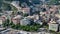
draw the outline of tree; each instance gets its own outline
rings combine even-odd
[[[1,24],[4,26],[2,27],[6,27],[6,23]]]
[[[31,25],[27,25],[23,26],[24,25],[17,24],[15,25],[11,20],[11,23],[9,23],[9,19],[7,19],[5,23],[3,23],[4,28],[5,27],[9,27],[9,26],[14,29],[27,31],[37,31],[40,27],[41,26],[37,23],[35,23]]]
[[[9,26],[9,22],[10,22],[8,18],[2,25],[4,26],[2,27],[8,27]]]
[[[8,0],[4,0],[4,1],[8,1]],[[11,0],[9,0],[9,1],[13,1]]]
[[[22,15],[25,17],[27,17],[29,15],[25,13],[25,14]]]
[[[9,26],[9,22],[10,22],[8,18],[6,21],[6,25]]]
[[[11,28],[15,29],[15,24],[14,24],[10,26],[12,27]]]
[[[12,10],[10,4],[5,4],[7,3],[2,2],[2,7],[1,5],[2,9],[3,10]]]
[[[60,0],[54,0],[50,0],[50,3],[48,4],[56,5],[60,5],[59,1],[60,1]]]
[[[15,30],[16,28],[17,30],[21,28],[19,28],[20,26],[20,24],[16,24],[15,26]]]

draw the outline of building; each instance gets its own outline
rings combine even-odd
[[[0,24],[2,24],[3,23],[1,18],[0,20]]]
[[[27,7],[29,6],[24,2],[20,5],[22,8]]]
[[[52,18],[50,22],[51,23],[55,23],[56,25],[56,20],[55,22]]]
[[[40,16],[42,16],[47,13],[43,12],[40,12]]]
[[[41,25],[44,23],[40,21],[42,20],[38,20],[34,23],[37,23]]]
[[[0,27],[2,27],[3,21],[0,17]]]
[[[55,14],[55,17],[60,18],[60,14]]]
[[[11,5],[15,6],[19,11],[21,8],[19,5],[19,1],[12,1]]]
[[[20,23],[20,21],[23,17],[20,15],[18,15],[13,18],[12,19],[13,23],[16,24]]]
[[[19,1],[12,1],[12,3],[11,4],[16,7],[20,6],[19,5]]]
[[[50,12],[54,13],[52,14],[58,13],[58,6],[51,6],[50,11]]]
[[[37,14],[32,16],[34,16],[34,22],[38,20],[39,20],[39,15]]]
[[[49,23],[49,30],[56,31],[58,31],[58,24],[53,24]]]
[[[26,25],[30,24],[30,19],[29,18],[25,18],[21,20],[20,23],[22,25]]]
[[[59,12],[60,15],[60,9],[58,10]]]
[[[5,22],[7,18],[5,15],[2,15],[0,18],[1,18],[3,22]]]
[[[13,11],[5,11],[4,10],[5,14],[10,15],[11,15]]]
[[[39,15],[37,13],[35,16],[35,14],[32,16],[28,16],[28,18],[30,18],[34,20],[34,22],[38,20],[39,20]]]
[[[22,8],[23,15],[24,14],[29,14],[30,12],[30,8],[28,7],[24,8]]]

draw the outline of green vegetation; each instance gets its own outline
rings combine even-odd
[[[49,4],[52,5],[56,4],[54,5],[60,5],[60,1],[59,3],[60,0],[50,0]]]
[[[10,5],[12,9],[12,11],[16,12],[17,11],[18,11],[16,7],[12,5]]]
[[[1,24],[4,26],[2,27],[7,27],[5,28],[10,27],[14,29],[27,31],[37,31],[40,27],[42,25],[40,25],[36,23],[32,25],[27,25],[25,26],[18,24],[15,25],[13,22],[9,23],[10,21],[7,19],[5,23]]]
[[[33,25],[28,25],[24,26],[19,24],[14,25],[13,23],[13,26],[10,26],[14,29],[20,30],[29,31],[37,31],[40,27],[41,26],[37,24]]]
[[[23,26],[19,24],[17,24],[16,26],[15,24],[15,29],[17,29],[27,31],[37,31],[38,30],[40,25],[33,25],[27,26],[29,25]]]
[[[29,15],[25,13],[25,14],[22,15],[25,17],[27,17]]]
[[[59,34],[60,34],[60,32],[58,33]]]
[[[9,22],[10,22],[8,18],[2,25],[4,26],[2,27],[8,27],[9,26]]]
[[[2,4],[1,4],[2,5],[1,8],[2,10],[8,10],[9,11],[10,10],[11,11],[11,10],[14,11],[14,13],[16,13],[16,11],[18,11],[17,8],[9,3],[8,3],[8,1],[7,2],[4,2],[2,1]],[[10,0],[9,0],[10,1]]]
[[[48,29],[50,27],[48,25],[44,26],[44,27]]]
[[[14,1],[12,0],[4,0],[7,1]]]
[[[10,4],[2,3],[2,7],[1,5],[2,9],[3,10],[12,10]]]
[[[17,11],[18,11],[16,7],[10,4],[2,2],[2,5],[0,10],[2,10],[0,12],[8,10],[9,11],[13,11],[15,15]]]
[[[52,30],[49,31],[54,34],[58,34],[58,33]]]
[[[53,34],[60,34],[60,32],[56,32],[52,30],[49,31]]]

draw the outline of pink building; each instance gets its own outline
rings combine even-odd
[[[28,8],[22,8],[22,12],[25,13],[29,13],[30,12],[30,8],[26,7]]]
[[[16,24],[20,23],[20,21],[22,18],[22,16],[20,15],[15,16],[17,17],[12,18],[13,23]]]
[[[1,16],[2,21],[4,21],[8,18],[4,15]]]

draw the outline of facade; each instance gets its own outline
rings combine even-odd
[[[39,20],[38,20],[35,22],[41,25],[44,23]]]
[[[20,15],[15,16],[17,17],[12,18],[13,23],[15,24],[19,24],[21,19],[24,18]]]
[[[12,1],[11,5],[12,4],[14,6],[20,11],[21,7],[19,5],[19,1]]]
[[[49,26],[49,30],[56,31],[58,31],[58,24],[51,24],[50,22]]]
[[[13,11],[5,11],[5,13],[8,13],[6,14],[11,15]]]
[[[11,4],[16,7],[20,6],[19,5],[19,1],[12,1],[12,3]]]
[[[60,15],[59,14],[55,14],[55,17],[60,18]]]
[[[22,25],[26,25],[30,24],[30,19],[26,18],[25,18],[21,20],[20,23]]]
[[[50,23],[55,23],[56,25],[56,21],[54,21],[54,19],[51,19]]]
[[[34,17],[34,22],[38,20],[39,20],[39,15],[33,15]]]
[[[30,12],[30,8],[28,7],[24,8],[22,8],[23,15],[24,14],[26,13],[27,14],[31,13]]]
[[[34,22],[38,20],[39,20],[39,15],[34,15],[32,16],[28,16],[28,18],[30,18],[34,20]]]
[[[0,24],[1,26],[3,22],[1,18],[0,20]]]
[[[0,18],[1,18],[3,22],[5,22],[7,18],[5,15],[2,15]]]
[[[60,13],[60,8],[59,10],[59,15]]]
[[[37,28],[40,28],[36,26],[43,26],[45,28],[45,26],[48,26],[46,28],[49,26],[49,28],[47,30],[58,31],[59,30],[60,31],[60,7],[57,6],[55,5],[52,5],[50,6],[50,5],[46,5],[46,1],[45,0],[39,0],[40,3],[42,2],[43,5],[40,4],[35,4],[37,2],[37,0],[34,1],[34,0],[26,0],[26,1],[25,0],[21,0],[22,1],[22,3],[20,2],[20,0],[19,1],[12,1],[10,4],[12,4],[10,5],[12,7],[15,7],[11,9],[13,9],[16,8],[17,9],[17,12],[16,13],[12,11],[4,11],[4,10],[1,10],[4,9],[3,7],[0,11],[2,11],[4,13],[0,15],[1,17],[0,17],[0,25],[2,25],[3,22],[8,21],[8,20],[5,19],[9,19],[10,22],[12,21],[16,25],[16,24],[20,24],[19,26],[21,25],[21,26],[26,26],[27,25],[27,26],[31,24],[31,25],[33,28],[31,28],[31,29],[35,28],[37,30]],[[17,33],[20,33],[20,34],[50,34],[49,32],[46,32],[46,30],[43,29],[42,27],[40,30],[38,30],[39,32],[26,32],[26,31],[21,31]],[[36,25],[35,23],[41,24],[40,25]],[[10,34],[17,34],[16,32]],[[18,30],[20,27],[18,27]],[[40,30],[42,31],[40,32]],[[40,2],[40,1],[42,1]],[[19,4],[20,3],[20,5]],[[9,4],[8,5],[9,5]],[[29,6],[28,5],[29,5]],[[9,6],[8,6],[9,7]],[[3,11],[4,11],[4,12]],[[8,27],[8,26],[7,26]],[[37,28],[36,28],[37,27]],[[17,28],[16,28],[17,29]],[[24,30],[24,29],[23,29]],[[41,29],[42,29],[42,30]],[[12,31],[13,32],[13,31]],[[9,33],[8,34],[9,34]]]

